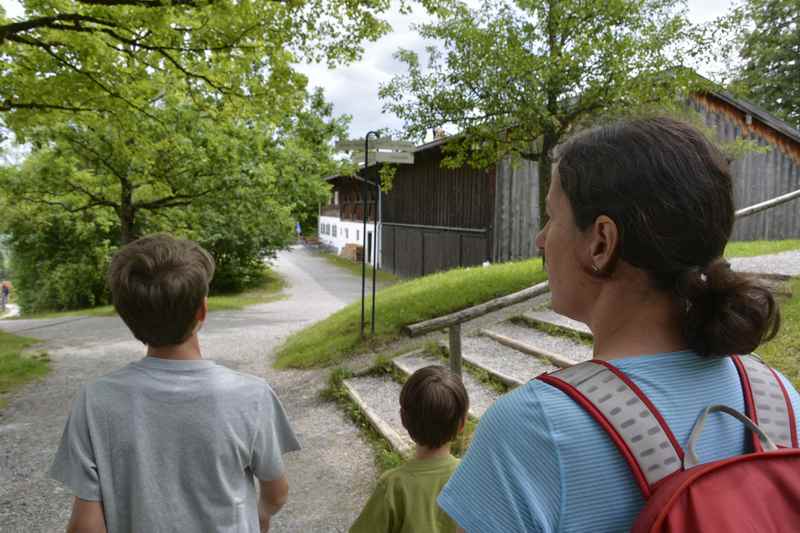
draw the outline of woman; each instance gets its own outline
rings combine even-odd
[[[770,292],[730,270],[722,255],[734,222],[731,176],[723,156],[693,127],[666,117],[626,121],[582,132],[557,150],[547,202],[549,222],[537,237],[537,246],[545,253],[554,310],[588,325],[594,336],[594,358],[605,360],[624,372],[653,402],[680,443],[684,444],[699,412],[710,404],[723,404],[745,411],[740,379],[728,354],[746,354],[777,333],[779,312]],[[439,497],[439,504],[466,532],[612,532],[628,530],[645,502],[629,468],[607,434],[578,404],[556,388],[536,379],[500,399],[482,418],[465,459]],[[742,425],[732,418],[717,415],[710,418],[696,451],[705,462],[748,452],[750,440]],[[797,413],[800,408],[798,392],[781,376]]]

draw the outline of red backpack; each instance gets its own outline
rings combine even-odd
[[[537,378],[562,390],[586,410],[609,435],[629,465],[646,501],[645,505],[631,529],[631,533],[800,533],[800,457],[795,419],[790,399],[778,375],[755,356],[734,356],[733,361],[739,373],[744,393],[747,416],[725,405],[711,405],[701,413],[687,441],[686,454],[656,408],[637,386],[617,368],[604,361],[592,360]],[[722,412],[736,417],[752,431],[754,452],[701,465],[694,449],[707,417],[713,412]]]

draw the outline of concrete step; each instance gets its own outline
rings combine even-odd
[[[591,346],[583,343],[577,342],[566,337],[552,335],[534,328],[507,321],[495,325],[488,329],[482,330],[482,334],[493,339],[498,342],[521,352],[543,358],[553,365],[560,367],[568,367],[580,362],[591,359],[593,355]]]
[[[363,376],[346,379],[343,383],[349,395],[379,433],[384,436],[395,450],[405,456],[410,456],[414,449],[414,444],[401,422],[399,411],[399,398],[401,386],[388,375],[379,376]]]
[[[470,405],[469,413],[472,417],[480,418],[484,413],[499,396],[498,392],[478,380],[465,370],[462,375],[464,384],[469,396]],[[393,359],[393,365],[408,377],[418,369],[432,365],[437,365],[446,366],[447,362],[441,358],[430,354],[423,350],[419,350]]]
[[[543,329],[550,329],[552,328],[590,340],[592,339],[592,334],[589,328],[583,323],[573,320],[550,309],[525,312],[520,318],[533,326]]]
[[[462,357],[464,361],[487,372],[509,386],[515,387],[523,384],[543,373],[551,371],[557,368],[545,360],[528,355],[498,342],[490,338],[480,336],[476,337],[466,337],[462,339]]]

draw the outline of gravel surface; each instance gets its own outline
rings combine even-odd
[[[212,313],[200,336],[205,356],[234,369],[264,377],[276,390],[303,445],[303,450],[285,456],[290,487],[289,503],[273,520],[271,532],[321,532],[346,531],[370,494],[377,475],[372,450],[333,402],[320,401],[318,392],[326,386],[327,371],[277,371],[271,368],[274,349],[291,333],[336,311],[360,295],[360,279],[300,247],[279,254],[275,267],[289,282],[286,299],[236,311]],[[118,317],[2,321],[1,329],[42,339],[52,361],[52,371],[43,381],[28,385],[9,398],[9,404],[0,414],[0,532],[26,533],[63,531],[70,512],[71,494],[57,483],[46,478],[72,401],[82,384],[144,356],[143,346],[135,341]]]
[[[509,337],[526,344],[535,349],[541,349],[559,355],[576,362],[581,362],[593,358],[591,346],[579,343],[565,337],[551,335],[533,328],[509,322],[504,322],[489,328],[494,332]]]
[[[526,312],[524,316],[529,319],[546,325],[550,325],[577,332],[578,333],[591,335],[591,330],[583,323],[573,320],[550,309]]]
[[[485,337],[467,337],[462,340],[462,356],[465,361],[489,372],[511,385],[521,385],[542,373],[551,371],[556,369],[556,367],[541,359],[525,354]]]
[[[474,417],[480,418],[484,413],[499,396],[497,392],[480,382],[467,372],[463,372],[463,381],[469,397],[469,414]],[[432,365],[446,366],[447,362],[440,358],[429,354],[413,353],[407,355],[395,358],[393,362],[400,370],[409,375],[421,368]]]
[[[800,276],[800,250],[795,250],[776,254],[752,257],[730,259],[731,266],[735,270],[743,272],[784,275],[789,276]]]

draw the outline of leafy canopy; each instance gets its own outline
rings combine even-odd
[[[694,78],[680,67],[688,57],[697,54],[693,28],[684,17],[685,3],[668,0],[612,0],[601,2],[574,0],[488,0],[475,10],[457,0],[448,0],[445,13],[431,23],[419,26],[422,36],[441,44],[429,47],[427,64],[412,50],[400,50],[396,56],[407,65],[407,71],[380,88],[385,108],[402,118],[410,135],[419,139],[432,128],[450,124],[461,134],[450,143],[448,163],[455,166],[468,162],[483,167],[508,154],[539,161],[542,203],[549,183],[551,149],[578,125],[603,115],[618,115],[649,104],[675,100],[676,93],[694,84]]]

